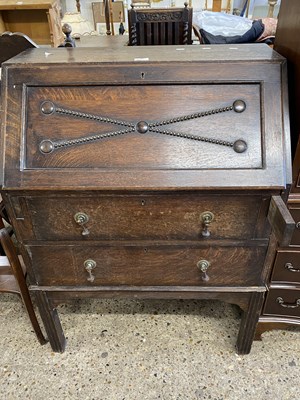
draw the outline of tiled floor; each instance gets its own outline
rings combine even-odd
[[[59,307],[62,324],[68,340],[66,352],[62,354],[52,352],[49,344],[40,346],[32,331],[26,315],[17,296],[6,294],[0,296],[0,400],[26,399],[35,400],[89,399],[102,400],[197,400],[202,399],[221,400],[300,400],[300,330],[270,332],[265,334],[262,342],[254,342],[251,353],[246,356],[238,356],[235,352],[235,344],[240,318],[238,307],[223,303],[207,301],[136,301],[106,300],[78,301],[68,306]]]

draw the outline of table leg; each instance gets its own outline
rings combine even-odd
[[[254,338],[257,324],[259,317],[261,313],[261,309],[263,304],[264,296],[265,292],[253,292],[250,296],[247,310],[243,311],[243,314],[241,322],[236,346],[238,354],[247,354],[250,352],[251,348]]]

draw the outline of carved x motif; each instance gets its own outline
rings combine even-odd
[[[247,144],[244,140],[239,139],[234,142],[230,142],[219,139],[210,138],[163,129],[164,125],[174,124],[180,122],[201,118],[230,111],[241,113],[246,109],[246,103],[242,100],[236,100],[232,105],[197,113],[190,114],[156,122],[148,123],[145,121],[139,121],[135,123],[103,117],[98,115],[57,107],[52,101],[44,101],[41,105],[41,113],[47,115],[55,114],[66,115],[76,118],[93,120],[103,123],[112,124],[126,127],[126,129],[116,130],[110,132],[93,135],[89,135],[78,139],[62,140],[53,141],[49,139],[44,140],[40,143],[39,148],[40,152],[44,154],[52,153],[56,149],[93,142],[100,140],[119,136],[133,132],[137,132],[141,134],[145,134],[149,132],[185,139],[192,140],[230,147],[237,153],[244,153],[247,149]]]

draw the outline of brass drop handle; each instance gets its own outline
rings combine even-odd
[[[90,231],[89,230],[85,225],[89,220],[89,216],[85,213],[81,212],[79,212],[74,215],[74,219],[77,224],[82,227],[82,235],[85,236],[89,235]]]
[[[295,303],[285,303],[282,297],[277,297],[276,302],[281,306],[285,308],[296,308],[300,306],[300,298],[295,301]]]
[[[203,237],[209,237],[211,234],[210,230],[209,232],[209,227],[211,223],[214,219],[214,215],[213,213],[209,211],[204,211],[206,212],[201,213],[200,218],[201,223],[202,221],[202,226],[203,228],[201,233]]]
[[[88,272],[89,276],[87,279],[87,281],[92,282],[94,281],[95,277],[92,272],[96,267],[96,265],[97,265],[95,261],[91,259],[86,259],[88,260],[84,261],[84,267],[87,272]]]
[[[294,268],[292,263],[286,263],[285,266],[285,268],[289,270],[291,272],[300,272],[300,268]]]
[[[210,262],[206,260],[201,260],[197,262],[197,266],[202,272],[203,273],[202,278],[203,281],[208,281],[210,279],[207,273],[207,271],[210,266]]]

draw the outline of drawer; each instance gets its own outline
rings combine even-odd
[[[265,237],[265,215],[269,200],[263,200],[261,196],[225,195],[204,195],[184,193],[180,195],[176,194],[154,195],[145,194],[141,195],[114,195],[82,197],[61,196],[44,198],[40,197],[27,197],[26,201],[30,216],[28,220],[27,238],[41,240],[104,240],[144,240],[148,239],[167,240],[205,240],[209,238],[223,238],[243,240],[251,238]],[[26,221],[19,222],[26,225]]]
[[[300,318],[300,287],[296,288],[290,288],[286,286],[282,287],[277,287],[274,285],[267,294],[267,296],[264,308],[264,315],[274,315],[290,317],[296,317]]]
[[[300,205],[298,204],[288,204],[289,210],[296,224],[294,233],[292,237],[291,244],[292,245],[300,245]]]
[[[287,282],[300,283],[300,248],[297,252],[297,250],[285,249],[287,250],[278,250],[275,261],[272,276],[272,282]]]
[[[36,284],[48,286],[58,286],[71,285],[75,286],[96,285],[116,286],[121,285],[150,286],[252,286],[261,284],[260,275],[266,251],[266,247],[225,247],[201,248],[193,246],[184,245],[172,246],[168,245],[162,246],[158,245],[140,246],[129,245],[117,246],[78,246],[72,245],[68,246],[28,246],[28,252],[31,258]]]

